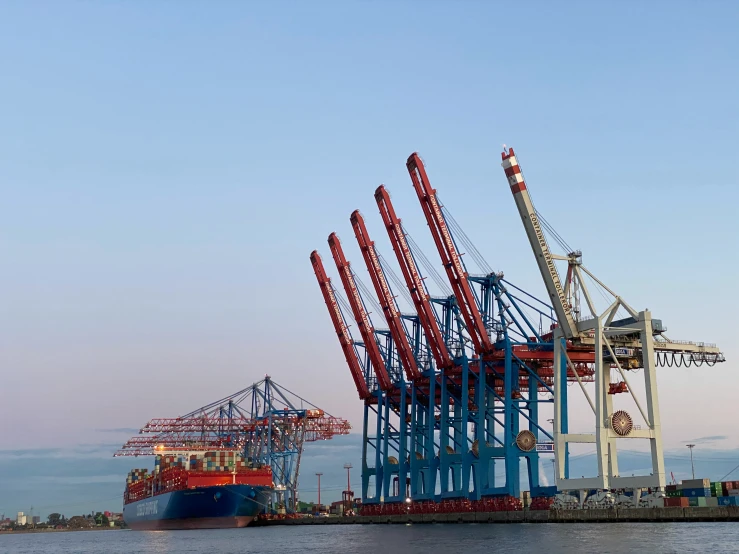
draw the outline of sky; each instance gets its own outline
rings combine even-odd
[[[739,435],[730,415],[739,385],[736,367],[736,203],[739,199],[737,71],[739,8],[734,2],[715,0],[707,10],[693,2],[369,2],[0,2],[0,299],[0,464],[0,514],[35,506],[92,502],[119,495],[128,464],[107,457],[148,419],[184,413],[260,380],[265,374],[361,430],[362,411],[308,259],[314,248],[330,259],[325,237],[336,230],[356,271],[365,277],[348,219],[354,208],[362,210],[379,251],[392,256],[372,194],[384,182],[406,227],[433,262],[438,261],[403,162],[418,150],[441,198],[491,265],[529,293],[545,294],[499,162],[503,143],[515,148],[538,208],[569,244],[583,251],[584,264],[629,302],[663,320],[671,338],[719,343],[728,361],[714,368],[658,370],[665,447],[682,453],[686,441],[708,437],[713,460],[738,461]],[[305,459],[340,484],[348,451],[322,466],[307,450]],[[70,479],[93,475],[97,486],[72,486]]]

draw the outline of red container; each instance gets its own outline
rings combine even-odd
[[[688,507],[690,498],[685,497],[665,497],[664,500],[664,507]]]

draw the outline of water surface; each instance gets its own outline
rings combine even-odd
[[[222,530],[174,531],[106,531],[0,535],[0,554],[93,554],[166,553],[231,554],[252,553],[289,554],[307,552],[354,554],[427,554],[466,554],[500,552],[551,554],[580,552],[609,554],[643,552],[649,554],[739,552],[739,523],[656,523],[548,524],[447,524],[284,526]]]

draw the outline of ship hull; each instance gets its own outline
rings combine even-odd
[[[245,527],[261,512],[268,499],[269,488],[256,486],[236,484],[232,485],[208,486],[174,491],[157,495],[123,505],[123,519],[131,529],[140,530],[215,529]]]

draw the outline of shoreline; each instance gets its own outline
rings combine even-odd
[[[81,532],[104,531],[116,531],[125,530],[118,527],[95,527],[86,529],[83,528],[73,529],[66,528],[62,529],[27,529],[0,531],[0,536],[7,535],[24,534],[47,533],[70,532]]]
[[[321,518],[310,517],[280,520],[264,520],[256,522],[250,526],[292,525],[328,525],[407,524],[412,523],[423,524],[446,523],[614,523],[641,522],[653,523],[664,522],[739,522],[739,507],[729,506],[727,507],[692,507],[592,509],[515,511],[415,514],[372,516],[325,517]]]

